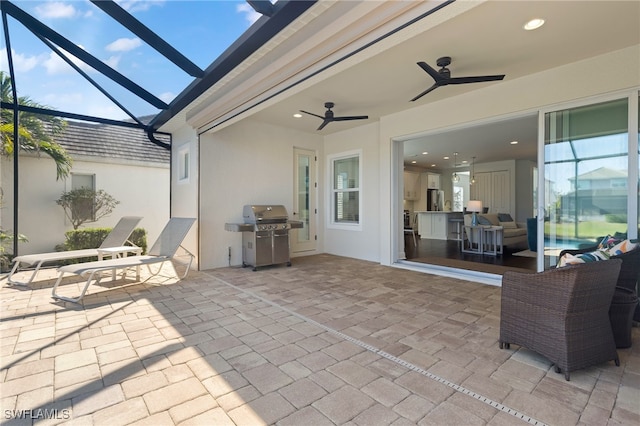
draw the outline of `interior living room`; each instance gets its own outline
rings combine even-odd
[[[497,121],[476,124],[429,134],[404,142],[404,192],[403,213],[405,229],[405,259],[415,262],[495,273],[514,268],[536,271],[536,248],[528,246],[535,243],[535,237],[527,234],[527,219],[535,216],[538,122],[537,114],[532,113]],[[488,247],[480,252],[476,246],[469,246],[473,235],[467,235],[473,215],[469,210],[470,204],[481,202],[480,218],[505,219],[493,225],[504,225],[494,247]]]

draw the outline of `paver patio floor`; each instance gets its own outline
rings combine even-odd
[[[571,373],[570,383],[554,371],[548,360],[513,344],[509,350],[498,349],[500,288],[330,255],[318,255],[293,259],[293,267],[269,267],[258,271],[237,267],[191,272],[187,278],[177,283],[172,266],[138,284],[132,278],[91,286],[81,306],[52,300],[50,296],[55,270],[44,271],[29,289],[7,286],[4,280],[0,289],[2,307],[0,392],[3,424],[158,425],[334,425],[446,425],[461,424],[640,425],[640,328],[633,327],[633,348],[619,349],[620,367],[611,362]],[[80,284],[68,277],[58,292],[72,297],[80,292]]]

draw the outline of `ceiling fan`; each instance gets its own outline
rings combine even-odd
[[[442,57],[437,60],[437,65],[441,68],[436,71],[436,70],[424,62],[418,62],[417,64],[435,80],[434,84],[426,90],[410,100],[413,102],[417,100],[423,96],[439,87],[451,84],[462,84],[495,81],[502,80],[506,75],[471,76],[469,77],[458,77],[452,78],[451,76],[450,70],[446,67],[451,64],[451,57]]]
[[[323,120],[323,121],[317,130],[321,130],[328,124],[335,121],[344,121],[357,120],[368,119],[368,116],[344,116],[336,117],[331,109],[336,105],[332,102],[325,102],[324,106],[327,110],[323,116],[302,110],[300,112],[314,116],[319,118]]]

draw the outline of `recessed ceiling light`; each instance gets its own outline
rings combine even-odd
[[[464,164],[468,163],[468,160],[462,160],[463,165]]]
[[[299,113],[294,113],[293,116],[295,118],[300,118],[303,116]]]
[[[515,145],[518,144],[518,141],[515,140],[510,142],[511,145]]]
[[[436,167],[436,164],[431,164],[431,167]]]
[[[421,153],[423,154],[421,155],[426,155],[429,153],[426,151]]]
[[[448,156],[443,157],[444,160],[448,160],[451,158]]]
[[[410,162],[413,164],[416,164],[417,162],[418,161],[414,160]]]
[[[525,30],[529,31],[534,30],[539,28],[545,23],[544,19],[539,18],[535,18],[527,22],[523,27]]]

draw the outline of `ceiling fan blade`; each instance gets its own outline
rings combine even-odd
[[[481,82],[496,81],[504,79],[505,75],[493,75],[489,76],[481,76],[461,77],[457,77],[448,79],[448,84],[461,84],[474,83]]]
[[[300,112],[313,116],[317,117],[324,120],[325,118],[326,117],[313,113],[302,110],[300,110]]]
[[[437,70],[436,70],[424,62],[417,62],[418,67],[419,66],[433,78],[436,82],[437,83],[442,80],[444,80],[444,79]]]
[[[321,130],[328,124],[332,121],[334,120],[330,119],[324,119],[322,123],[317,129],[318,131]]]
[[[368,116],[344,116],[340,117],[335,117],[334,116],[333,121],[342,121],[357,120],[368,119]]]
[[[411,102],[413,102],[417,100],[442,85],[443,84],[440,84],[436,83],[429,88],[412,99],[411,98]]]

